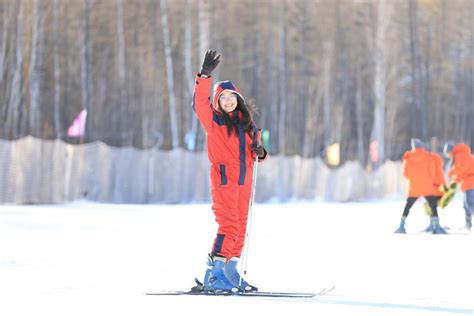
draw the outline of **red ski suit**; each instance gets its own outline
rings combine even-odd
[[[403,176],[409,181],[408,186],[408,197],[435,196],[441,196],[442,194],[439,188],[440,185],[445,183],[443,171],[443,160],[438,154],[427,151],[421,148],[416,148],[404,153],[403,160]]]
[[[214,100],[211,104],[210,92],[211,78],[205,78],[197,74],[195,83],[193,99],[193,108],[206,132],[207,137],[208,157],[211,163],[210,176],[212,203],[212,207],[218,226],[218,231],[213,246],[211,254],[225,257],[229,260],[233,257],[240,257],[244,243],[251,190],[253,167],[255,155],[251,150],[252,144],[256,141],[260,143],[260,134],[255,127],[252,135],[244,131],[243,127],[239,119],[240,115],[237,110],[229,114],[237,124],[238,133],[232,133],[229,137],[223,115],[218,109],[218,100],[221,93],[225,90],[229,90],[241,96],[237,87],[228,81],[218,82],[214,88]]]
[[[448,175],[461,185],[461,191],[463,192],[474,189],[474,157],[472,156],[470,147],[465,144],[461,143],[453,146],[452,152],[454,163],[449,171]]]

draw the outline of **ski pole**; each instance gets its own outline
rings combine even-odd
[[[248,253],[250,240],[250,236],[252,219],[252,210],[254,202],[255,197],[256,185],[257,176],[258,162],[258,156],[256,156],[253,167],[251,195],[249,200],[249,204],[247,220],[247,224],[245,238],[246,236],[244,251],[244,257],[241,264],[240,272],[239,287],[241,286],[244,276],[246,276],[247,270]],[[241,272],[243,268],[243,273]]]

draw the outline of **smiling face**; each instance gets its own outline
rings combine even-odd
[[[222,110],[226,112],[226,113],[230,113],[234,111],[236,109],[237,105],[237,98],[236,94],[228,90],[224,90],[220,95],[219,98],[219,104]]]

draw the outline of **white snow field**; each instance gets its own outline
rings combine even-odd
[[[420,232],[429,224],[420,202],[414,206],[407,221],[407,235],[393,234],[398,225],[404,204],[404,200],[395,200],[360,203],[316,203],[258,204],[254,206],[248,265],[247,279],[265,291],[294,291],[313,292],[330,285],[337,285],[331,294],[311,299],[173,296],[146,296],[145,293],[167,290],[187,290],[192,286],[194,276],[202,279],[206,266],[206,258],[214,237],[216,226],[209,204],[185,205],[118,205],[78,202],[65,205],[0,206],[0,316],[26,315],[100,316],[181,315],[444,315],[474,315],[474,234],[463,229],[464,216],[460,199],[440,212],[441,225],[451,227],[449,235],[433,235]]]

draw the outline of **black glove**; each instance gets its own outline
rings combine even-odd
[[[220,62],[220,55],[216,55],[216,51],[214,50],[207,50],[205,54],[201,69],[200,74],[207,76],[210,76],[213,70],[217,67]]]
[[[260,145],[261,146],[254,146],[253,145],[252,150],[259,158],[263,158],[265,155],[265,151],[264,147]]]

